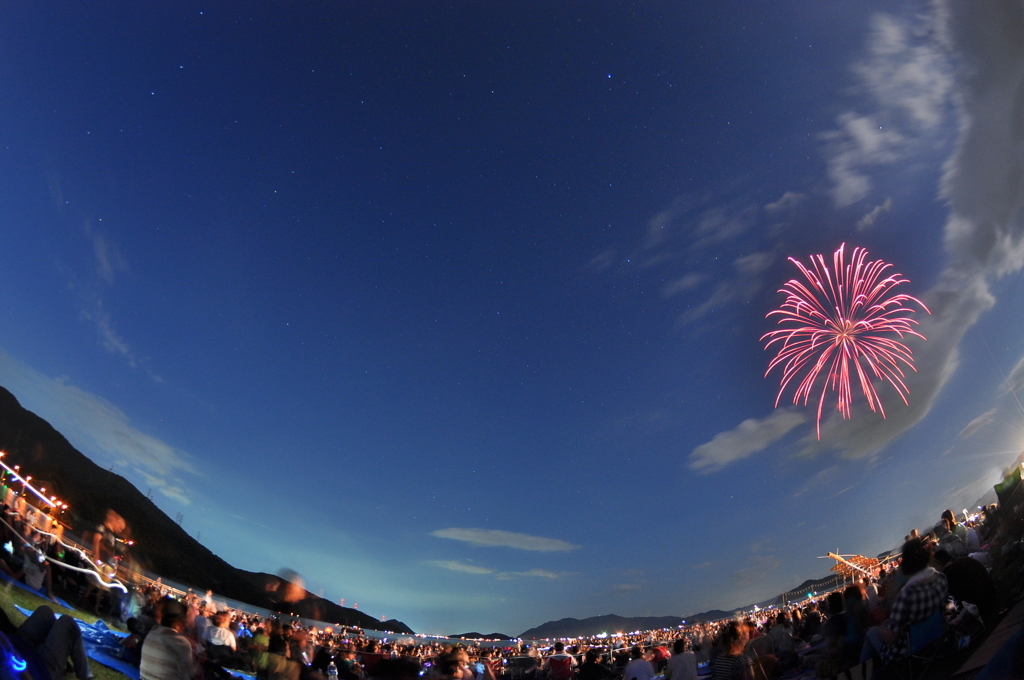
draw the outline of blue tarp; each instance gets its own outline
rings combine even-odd
[[[122,650],[121,640],[129,635],[128,633],[111,629],[101,619],[95,623],[88,623],[80,619],[76,618],[77,623],[81,631],[87,654],[91,659],[106,666],[122,673],[132,680],[141,680],[139,668],[132,665],[120,657]],[[236,671],[228,670],[231,674],[244,680],[255,680],[255,676]],[[30,616],[33,611],[14,605],[24,616]]]
[[[22,581],[13,579],[4,573],[0,571],[0,579],[7,583],[10,583],[32,594],[48,599],[44,590],[38,590],[30,587]],[[56,601],[59,605],[69,609],[74,609],[72,606],[59,598],[56,598]]]
[[[76,622],[81,630],[87,654],[93,660],[115,670],[119,671],[133,680],[140,680],[139,669],[119,657],[123,649],[120,643],[127,633],[110,629],[102,620],[92,624],[76,618]],[[33,611],[14,605],[23,615],[30,616]]]

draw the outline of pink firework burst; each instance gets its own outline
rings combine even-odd
[[[809,268],[795,258],[788,258],[806,278],[806,283],[796,279],[789,280],[778,292],[786,294],[786,299],[779,309],[769,312],[768,317],[777,316],[780,328],[762,335],[766,350],[776,346],[777,354],[770,362],[766,375],[780,365],[783,372],[776,408],[788,384],[803,373],[792,402],[807,405],[820,375],[824,377],[817,412],[817,434],[820,441],[820,422],[825,395],[829,389],[838,392],[838,410],[849,419],[852,395],[851,376],[854,372],[870,408],[886,415],[872,379],[879,379],[891,384],[906,404],[908,393],[901,364],[914,370],[912,352],[901,340],[907,335],[925,338],[912,328],[918,324],[908,303],[915,303],[930,314],[926,306],[917,298],[904,294],[894,294],[894,288],[908,281],[899,274],[886,274],[892,266],[881,260],[867,261],[867,250],[856,247],[848,264],[845,258],[845,243],[833,254],[833,266],[830,270],[823,255],[811,255]]]

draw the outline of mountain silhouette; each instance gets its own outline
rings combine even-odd
[[[33,476],[33,483],[68,503],[70,517],[62,517],[85,541],[105,518],[108,508],[124,517],[133,542],[130,555],[146,570],[191,586],[199,591],[209,590],[228,598],[259,607],[319,620],[369,629],[413,633],[403,622],[394,620],[382,622],[363,612],[340,606],[307,592],[295,602],[283,602],[275,596],[277,588],[266,587],[277,577],[266,574],[254,574],[237,569],[202,545],[126,479],[110,470],[103,469],[75,448],[45,420],[23,408],[12,393],[0,386],[0,450],[5,452],[4,460],[9,466],[20,465],[24,473]]]

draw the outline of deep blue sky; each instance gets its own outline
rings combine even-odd
[[[1014,115],[1022,54],[1005,27],[1019,25],[1019,2],[971,12],[963,3],[474,3],[243,3],[56,3],[6,7],[0,16],[0,349],[0,382],[101,465],[112,465],[229,562],[251,570],[296,569],[312,590],[430,633],[497,630],[511,634],[563,616],[686,614],[758,601],[825,572],[827,550],[874,554],[979,496],[1021,449],[1024,418],[1009,389],[1023,386],[1021,137]],[[843,241],[893,263],[935,314],[924,317],[908,409],[883,389],[888,420],[859,406],[849,422],[826,417],[820,446],[814,438],[813,407],[773,409],[777,385],[761,343],[780,284],[797,273],[785,257],[832,251]]]

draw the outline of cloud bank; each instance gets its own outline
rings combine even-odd
[[[794,408],[784,408],[775,411],[764,419],[747,419],[733,430],[720,433],[710,441],[697,447],[690,455],[689,469],[702,473],[714,472],[732,463],[749,457],[763,450],[783,437],[796,427],[806,422],[807,418],[804,414]]]
[[[151,487],[165,496],[185,504],[191,503],[182,476],[198,474],[190,455],[132,426],[124,413],[108,401],[71,384],[64,378],[51,379],[0,350],[0,382],[16,396],[23,405],[44,418],[75,445],[93,459],[126,466],[143,477]]]
[[[837,128],[820,135],[826,146],[827,173],[831,182],[830,194],[836,207],[843,208],[866,198],[873,188],[871,172],[875,167],[896,163],[923,146],[945,121],[955,83],[950,54],[939,38],[944,28],[942,10],[931,16],[922,18],[913,26],[886,14],[873,15],[865,57],[853,65],[852,70],[859,80],[858,92],[867,95],[877,109],[872,112],[847,111],[836,117]]]
[[[1019,27],[1024,24],[1024,9],[1020,4],[992,3],[974,4],[959,0],[936,4],[926,41],[914,45],[911,30],[884,14],[875,18],[868,59],[856,67],[865,85],[889,118],[902,115],[908,129],[932,130],[940,119],[948,97],[955,103],[960,132],[954,152],[944,165],[939,194],[950,210],[942,233],[950,261],[931,290],[920,296],[933,314],[917,316],[926,342],[910,339],[917,371],[907,375],[911,403],[906,407],[888,391],[885,420],[861,406],[848,421],[834,411],[822,421],[820,443],[812,431],[802,442],[805,456],[834,450],[849,458],[872,456],[923,419],[959,364],[959,345],[966,332],[997,302],[989,289],[989,281],[1021,270],[1024,265],[1024,122],[1024,44],[1019,37]],[[839,117],[845,136],[836,137],[829,168],[837,207],[859,200],[871,188],[866,173],[870,167],[902,159],[903,134],[883,135],[852,113]],[[690,468],[710,472],[768,446],[755,444],[751,434],[761,428],[773,435],[773,416],[760,420],[748,420],[692,451]],[[1024,370],[1018,364],[1009,380],[1011,389],[1024,381]]]
[[[961,129],[954,153],[945,164],[939,192],[950,210],[943,232],[945,247],[950,259],[937,284],[922,297],[933,313],[919,318],[927,342],[912,342],[917,372],[908,374],[911,405],[892,409],[886,420],[859,418],[844,421],[835,413],[822,423],[822,440],[851,458],[872,455],[922,419],[959,364],[959,345],[964,335],[996,301],[989,288],[989,281],[1021,270],[1024,265],[1024,123],[1024,73],[1019,66],[1024,60],[1024,47],[1015,28],[1024,25],[1024,10],[1019,4],[1001,3],[972,4],[959,1],[939,5],[938,37],[957,62],[954,91]],[[808,440],[807,451],[813,453],[825,446]],[[923,104],[906,102],[908,110]]]

